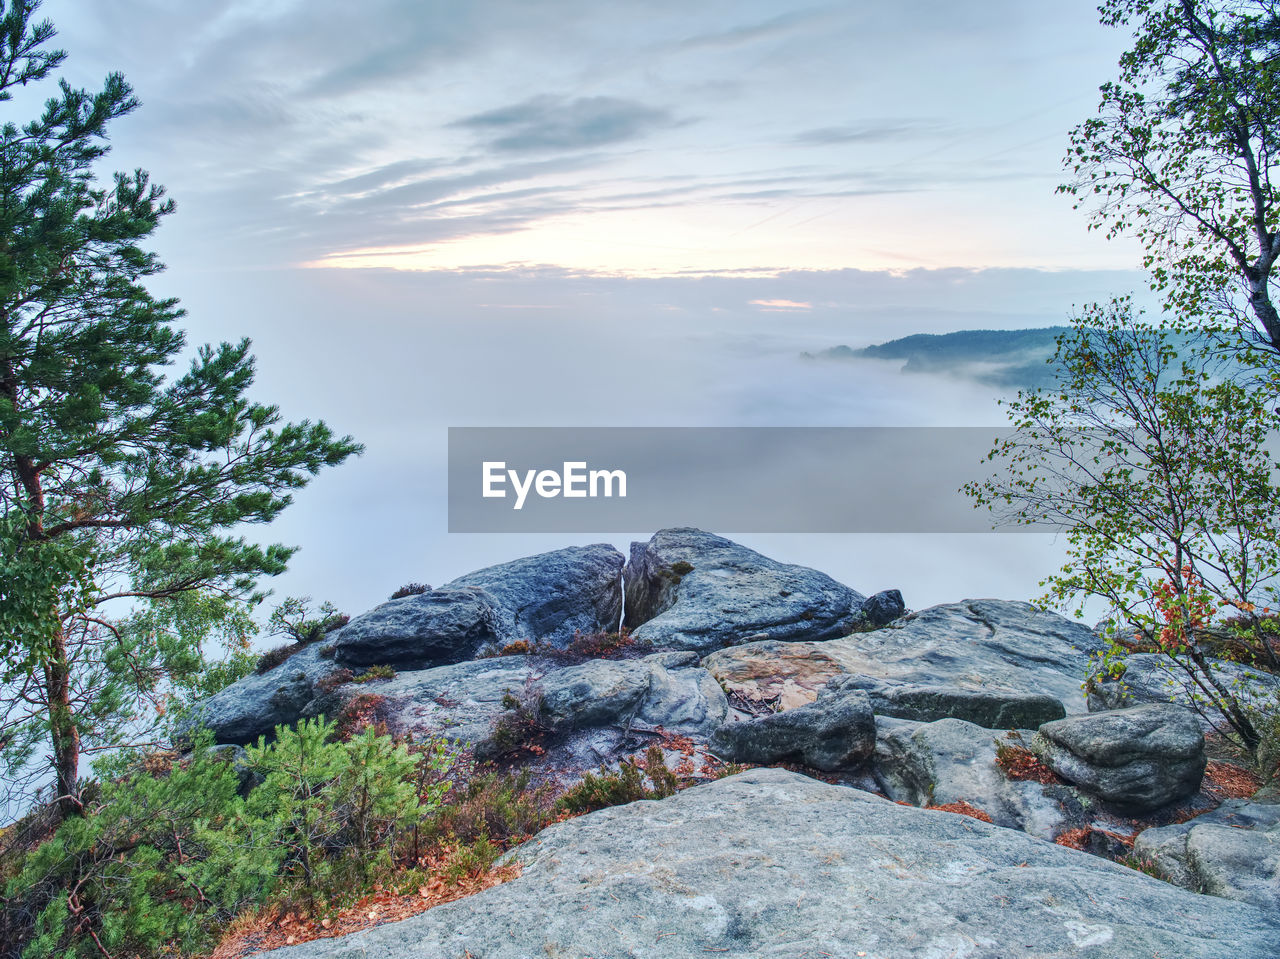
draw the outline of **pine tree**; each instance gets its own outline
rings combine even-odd
[[[278,410],[246,398],[255,373],[248,340],[200,348],[184,373],[171,370],[185,349],[177,300],[155,298],[142,283],[163,267],[142,245],[174,207],[143,170],[116,174],[110,186],[97,183],[92,168],[106,154],[106,127],[139,105],[124,77],[111,73],[96,94],[60,82],[39,118],[22,126],[7,121],[0,130],[0,550],[0,650],[4,684],[40,707],[38,715],[0,725],[0,746],[40,733],[51,748],[59,805],[67,815],[77,811],[82,736],[137,707],[129,699],[159,683],[174,654],[130,624],[155,622],[168,609],[192,610],[194,597],[220,608],[203,615],[213,621],[252,594],[258,577],[282,572],[292,549],[251,544],[236,532],[242,524],[270,522],[321,468],[338,464],[361,448],[319,422],[281,423]],[[0,1],[0,101],[10,101],[14,88],[49,80],[66,55],[48,47],[54,27],[34,18],[39,0]],[[97,650],[87,671],[85,649]]]

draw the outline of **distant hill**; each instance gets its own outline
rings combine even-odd
[[[999,330],[969,330],[943,334],[918,334],[859,349],[842,345],[818,352],[801,354],[807,358],[839,360],[865,359],[904,360],[903,370],[907,372],[950,375],[966,378],[1000,389],[1025,389],[1052,386],[1057,372],[1048,362],[1055,349],[1057,336],[1071,331],[1069,327],[1049,327],[1034,329]]]

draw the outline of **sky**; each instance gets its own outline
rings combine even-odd
[[[801,361],[799,353],[923,332],[1055,325],[1086,303],[1143,287],[1138,247],[1086,230],[1087,218],[1056,192],[1070,128],[1090,116],[1128,38],[1100,24],[1089,0],[883,3],[683,2],[332,0],[46,0],[73,85],[96,87],[108,71],[123,71],[142,104],[114,125],[106,169],[146,168],[178,203],[152,244],[169,268],[151,288],[183,299],[191,344],[252,337],[259,373],[254,395],[292,419],[319,418],[366,444],[364,456],[318,478],[262,537],[302,547],[276,594],[308,594],[360,613],[409,580],[438,584],[479,566],[574,543],[647,537],[652,529],[569,536],[449,535],[445,517],[445,439],[448,426],[1000,425],[1004,418],[989,390],[958,380],[905,375],[881,363],[823,365]],[[970,596],[1029,598],[1060,561],[1060,545],[1047,536],[777,536],[738,537],[777,558],[816,566],[865,593],[898,586],[914,608]],[[7,116],[29,117],[41,91],[5,106]]]

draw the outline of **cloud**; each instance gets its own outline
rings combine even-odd
[[[756,306],[767,312],[789,312],[804,311],[812,309],[813,304],[810,302],[785,299],[754,299],[749,301],[750,305]]]
[[[589,148],[641,138],[655,130],[674,125],[675,121],[669,111],[653,108],[633,100],[603,96],[570,99],[562,97],[540,96],[515,104],[463,118],[449,125],[472,130],[490,138],[489,147],[501,151],[522,151]]]
[[[817,128],[804,131],[795,136],[794,142],[805,145],[822,146],[857,143],[881,143],[919,138],[940,131],[939,123],[926,120],[884,120],[855,124]]]
[[[749,24],[722,31],[701,34],[684,39],[679,46],[683,48],[736,46],[788,31],[800,25],[818,18],[827,11],[814,9],[784,13],[759,23]]]

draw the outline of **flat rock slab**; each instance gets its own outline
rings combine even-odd
[[[696,529],[680,528],[659,531],[646,543],[633,543],[624,575],[626,586],[626,621],[637,638],[659,648],[694,650],[703,653],[751,640],[821,640],[843,635],[862,619],[863,596],[821,572],[806,567],[778,562],[732,541]]]
[[[270,953],[284,959],[427,959],[569,957],[664,959],[681,956],[782,957],[858,955],[886,959],[962,956],[971,959],[1022,957],[1118,959],[1273,959],[1280,936],[1280,917],[1245,904],[1192,894],[1116,864],[962,816],[899,806],[858,790],[829,785],[783,770],[760,769],[683,792],[670,799],[618,806],[553,826],[516,851],[523,874],[501,886],[410,918],[340,938],[315,941]]]
[[[1099,798],[1119,805],[1142,810],[1155,809],[1197,792],[1206,766],[1204,735],[1194,714],[1183,706],[1167,704],[1151,704],[1072,717],[1041,725],[1030,746],[1043,763],[1060,776]]]
[[[913,613],[887,628],[816,643],[751,643],[714,653],[704,658],[704,666],[731,690],[749,699],[770,700],[782,694],[785,707],[813,700],[838,679],[868,693],[877,714],[927,721],[953,717],[992,728],[1027,728],[1064,715],[1085,712],[1086,704],[1081,688],[1092,652],[1102,650],[1105,644],[1086,627],[1025,603],[994,600],[966,600]]]

